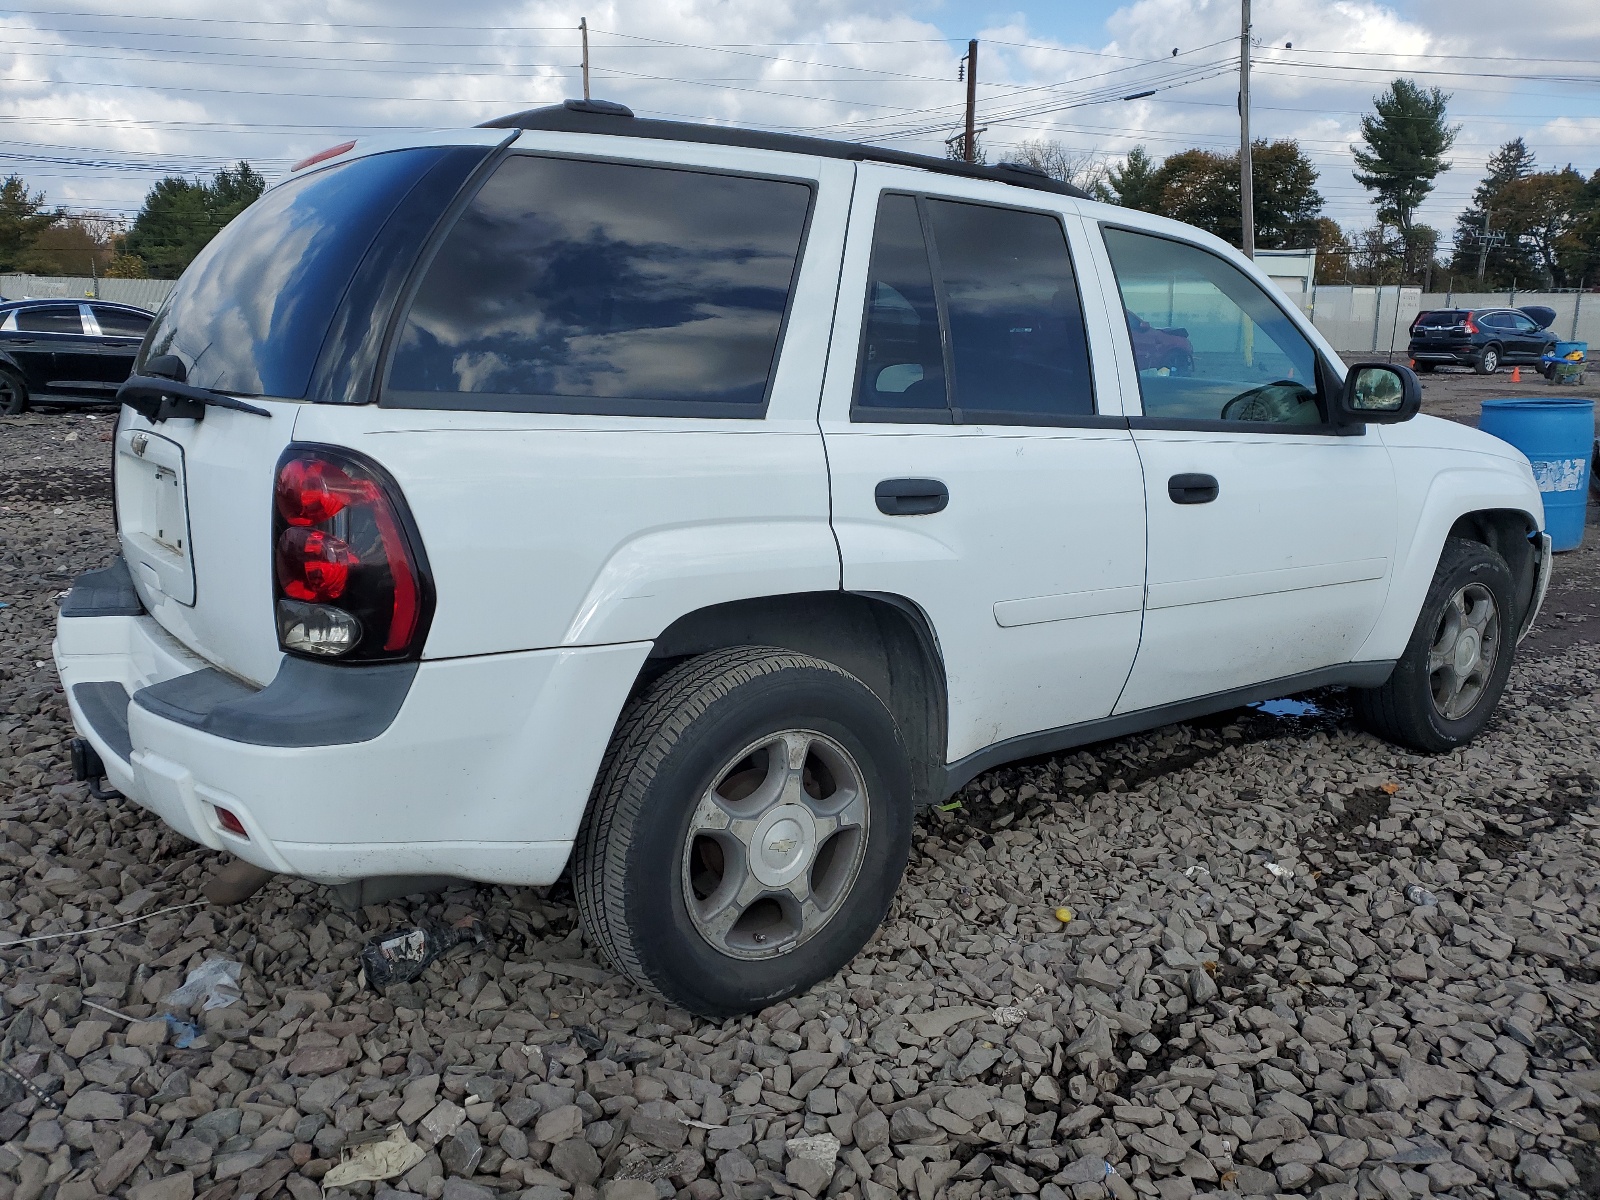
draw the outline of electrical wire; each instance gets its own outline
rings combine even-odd
[[[168,913],[206,906],[207,901],[198,901],[185,904],[167,907],[144,915],[106,925],[93,927],[89,929],[19,938],[0,943],[0,951],[24,945],[75,937],[92,935],[140,923]]]

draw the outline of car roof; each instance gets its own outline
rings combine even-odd
[[[152,311],[134,305],[89,297],[33,297],[22,299],[0,300],[0,310],[13,310],[31,306],[57,304],[76,304],[89,303],[97,306],[112,308],[148,316],[154,316]]]
[[[914,167],[941,174],[988,180],[1090,200],[1082,189],[1053,179],[1036,168],[1020,164],[978,165],[876,146],[802,135],[769,132],[736,127],[640,118],[623,105],[593,100],[568,100],[561,104],[526,110],[482,123],[478,128],[556,131],[732,146],[855,161],[867,161]]]

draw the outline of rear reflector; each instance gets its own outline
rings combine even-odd
[[[249,836],[242,823],[237,816],[228,809],[218,806],[213,806],[219,823],[225,831],[247,840]]]

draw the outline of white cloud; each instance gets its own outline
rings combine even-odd
[[[133,18],[123,9],[74,17],[13,15],[0,18],[0,152],[82,160],[80,165],[0,158],[0,171],[19,169],[56,202],[130,212],[162,172],[206,173],[243,156],[275,176],[295,160],[351,133],[382,126],[459,126],[578,93],[576,20],[586,12],[593,30],[594,92],[648,113],[795,129],[937,151],[959,123],[963,92],[955,68],[965,47],[913,0],[633,0],[586,4],[538,0],[491,0],[453,9],[422,0],[282,0],[253,25],[222,0],[152,0]],[[1415,71],[1418,81],[1451,91],[1461,139],[1423,216],[1448,233],[1494,147],[1522,133],[1544,164],[1600,168],[1600,101],[1593,84],[1561,84],[1554,76],[1600,76],[1600,5],[1591,0],[1544,0],[1534,21],[1506,21],[1502,0],[1256,0],[1253,129],[1257,136],[1298,138],[1320,167],[1328,213],[1350,226],[1371,220],[1367,196],[1348,173],[1359,117],[1393,75]],[[1226,150],[1236,145],[1237,0],[1134,0],[1111,14],[1102,42],[1069,46],[1039,36],[1036,22],[1052,15],[1035,0],[1033,25],[1024,13],[980,32],[980,115],[996,157],[1028,136],[1056,137],[1075,149],[1117,158],[1141,141],[1158,157],[1195,144]],[[1191,82],[1137,101],[1117,99],[1180,78]]]

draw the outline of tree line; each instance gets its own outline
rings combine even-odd
[[[1374,220],[1368,227],[1349,231],[1324,214],[1318,170],[1293,138],[1251,143],[1255,244],[1262,249],[1316,248],[1318,283],[1414,284],[1460,290],[1540,289],[1600,286],[1600,169],[1586,179],[1571,166],[1541,171],[1522,137],[1505,143],[1490,159],[1470,205],[1459,215],[1451,244],[1416,216],[1448,162],[1459,128],[1448,123],[1449,94],[1396,78],[1360,122],[1361,143],[1352,147],[1356,181],[1371,193]],[[16,174],[0,182],[0,271],[175,278],[223,226],[262,193],[266,180],[243,160],[206,181],[167,177],[154,186],[125,234],[111,219],[47,210],[43,193],[33,193]],[[1193,148],[1157,160],[1140,144],[1114,166],[1102,154],[1070,150],[1057,141],[1031,140],[1006,156],[1084,189],[1098,199],[1188,222],[1238,246],[1242,237],[1239,153]],[[981,141],[974,148],[979,162],[988,159]]]
[[[14,174],[0,181],[0,270],[55,275],[175,279],[217,232],[263,193],[266,181],[247,161],[241,161],[206,181],[167,176],[152,187],[131,226],[124,232],[118,222],[104,216],[71,214],[62,209],[49,210],[44,193],[31,191],[22,177]]]

